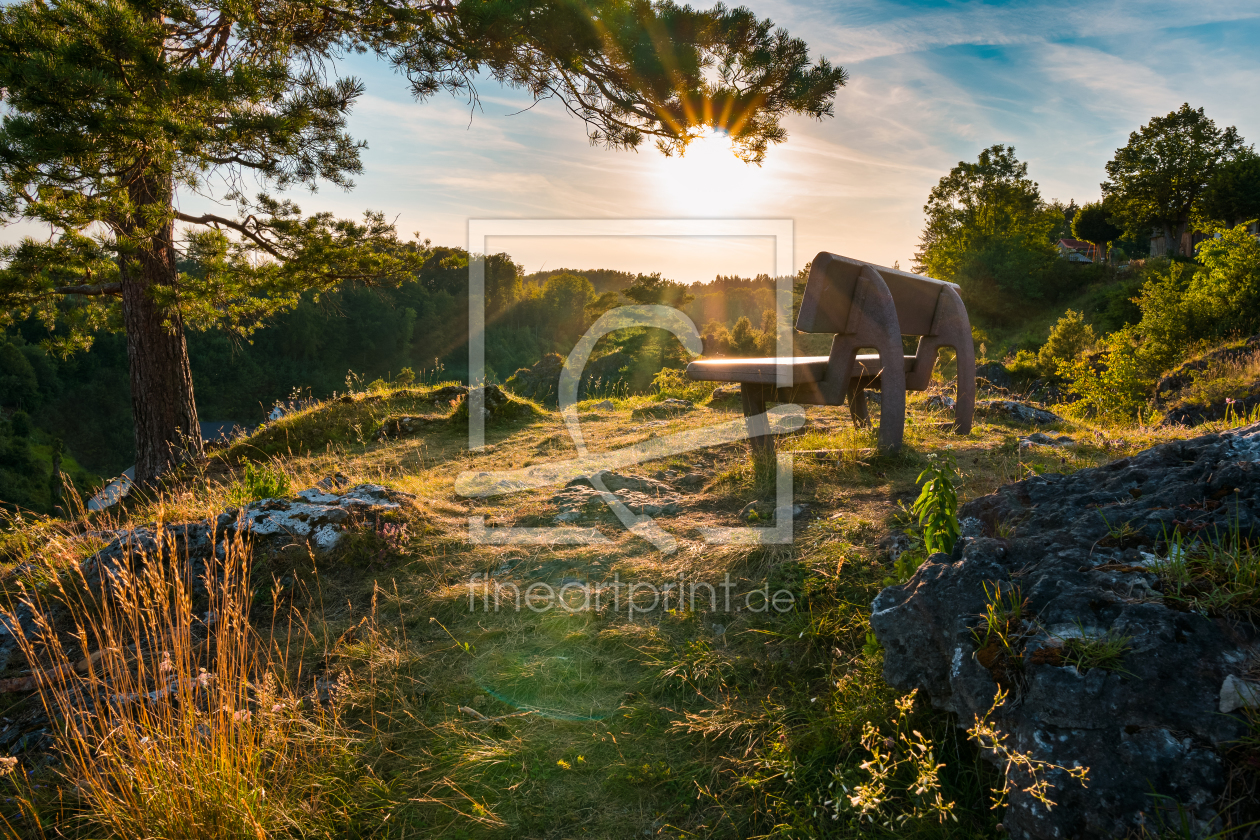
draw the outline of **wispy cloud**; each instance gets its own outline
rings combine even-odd
[[[743,0],[849,70],[852,78],[836,99],[836,118],[820,123],[801,118],[788,119],[789,142],[771,150],[763,168],[723,168],[716,177],[694,177],[688,161],[665,161],[650,147],[635,155],[590,147],[582,124],[551,101],[510,117],[531,103],[524,93],[486,84],[480,109],[443,97],[415,104],[398,77],[368,59],[354,59],[346,69],[366,78],[369,92],[352,118],[351,133],[370,141],[358,187],[352,194],[329,189],[302,200],[302,206],[356,216],[368,207],[398,216],[402,231],[417,230],[441,243],[463,244],[468,218],[733,216],[795,219],[797,265],[823,249],[886,263],[908,264],[922,226],[922,207],[931,188],[950,167],[996,142],[1013,144],[1048,198],[1097,199],[1104,164],[1137,126],[1188,101],[1253,140],[1260,140],[1260,114],[1253,91],[1260,69],[1260,1],[1203,3],[1190,0],[1108,0],[1104,2],[897,2],[882,0]],[[516,243],[530,263],[553,259],[566,264],[640,269],[657,258],[656,270],[680,279],[705,279],[735,270],[730,260],[748,259],[747,274],[761,270],[756,248],[662,247],[654,253],[568,240],[532,249]]]

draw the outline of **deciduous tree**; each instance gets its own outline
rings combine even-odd
[[[1123,234],[1123,230],[1112,223],[1109,219],[1109,212],[1100,201],[1086,204],[1078,210],[1072,220],[1071,226],[1072,234],[1076,239],[1094,244],[1098,247],[1100,254],[1105,254],[1109,244],[1119,239]]]
[[[1000,318],[1012,301],[1043,298],[1042,275],[1056,258],[1052,237],[1064,224],[1063,210],[1043,202],[1037,184],[1027,177],[1027,164],[1016,159],[1013,147],[998,144],[982,151],[975,162],[960,162],[934,187],[925,206],[926,222],[915,258],[915,271],[959,283],[968,306],[992,318]]]
[[[1114,159],[1106,164],[1107,180],[1101,184],[1105,202],[1132,238],[1148,236],[1153,228],[1162,230],[1173,255],[1184,254],[1183,239],[1207,186],[1222,165],[1247,153],[1248,149],[1234,126],[1220,130],[1201,108],[1193,109],[1187,104],[1163,117],[1155,117],[1137,131],[1131,133],[1127,144],[1116,151]]]
[[[1206,220],[1228,227],[1260,219],[1260,156],[1253,153],[1248,153],[1220,166],[1209,182],[1203,196],[1201,214]]]

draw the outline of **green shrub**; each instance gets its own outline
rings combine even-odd
[[[664,368],[655,374],[652,381],[653,390],[663,398],[687,399],[695,403],[710,397],[716,385],[712,382],[695,381],[687,378],[683,370],[672,368]]]
[[[1049,376],[1057,376],[1060,364],[1074,360],[1095,344],[1097,339],[1092,327],[1084,321],[1083,313],[1074,311],[1069,309],[1051,329],[1047,340],[1038,353],[1037,362],[1042,373]]]
[[[290,479],[287,474],[266,464],[258,465],[248,461],[244,467],[241,478],[230,494],[233,502],[238,505],[243,505],[256,500],[283,497],[289,494],[291,487]]]
[[[1140,358],[1141,349],[1135,344],[1133,330],[1129,328],[1106,337],[1108,347],[1096,364],[1082,358],[1060,363],[1058,374],[1068,380],[1068,391],[1080,399],[1063,407],[1065,412],[1074,417],[1094,417],[1111,420],[1132,419],[1145,404],[1150,381]]]
[[[1140,360],[1149,375],[1155,375],[1173,365],[1194,343],[1237,334],[1250,334],[1260,327],[1260,243],[1241,226],[1218,231],[1216,237],[1199,245],[1198,257],[1203,267],[1191,268],[1183,263],[1171,262],[1166,272],[1154,275],[1143,287],[1137,303],[1143,315],[1138,328],[1144,339]]]
[[[1027,382],[1037,378],[1041,373],[1037,355],[1026,349],[1020,349],[1005,365],[1012,378],[1018,381]]]

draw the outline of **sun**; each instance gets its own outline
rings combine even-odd
[[[768,176],[759,166],[744,163],[736,156],[733,141],[729,134],[720,130],[706,129],[691,141],[683,155],[659,158],[657,166],[657,178],[660,194],[674,213],[727,215],[746,211],[756,204],[763,194]]]

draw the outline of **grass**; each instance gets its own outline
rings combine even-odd
[[[1063,664],[1073,666],[1082,672],[1095,668],[1110,671],[1126,673],[1121,664],[1125,655],[1131,648],[1132,637],[1117,635],[1110,631],[1102,636],[1090,636],[1078,622],[1077,627],[1079,635],[1063,640],[1062,651]]]
[[[59,522],[27,517],[0,530],[8,604],[27,596],[52,607],[51,635],[24,656],[62,670],[103,649],[98,671],[58,684],[89,692],[130,683],[133,694],[169,673],[188,698],[157,715],[142,704],[67,730],[61,769],[23,764],[0,811],[22,835],[109,836],[660,837],[992,837],[999,815],[988,806],[1002,779],[948,718],[900,697],[883,683],[881,653],[869,633],[869,604],[894,568],[879,542],[915,497],[928,454],[950,446],[959,468],[959,497],[973,498],[1033,472],[1065,472],[1124,457],[1177,434],[1134,426],[1066,423],[1074,447],[1020,449],[1020,427],[980,421],[968,437],[952,436],[922,395],[912,395],[903,452],[880,454],[871,429],[854,429],[843,409],[809,409],[807,427],[780,442],[795,458],[794,499],[811,507],[789,546],[707,546],[697,529],[732,524],[745,504],[774,495],[739,443],[676,455],[630,470],[696,472],[706,477],[681,515],[658,520],[681,544],[664,555],[599,512],[580,523],[607,535],[606,546],[468,544],[468,517],[483,516],[488,527],[552,525],[551,488],[489,499],[462,499],[453,490],[459,472],[516,469],[574,455],[559,415],[536,408],[486,426],[487,448],[470,453],[452,405],[433,402],[433,387],[384,388],[302,409],[172,479],[158,495],[128,499],[127,507]],[[178,578],[138,571],[134,600],[109,609],[86,604],[79,563],[101,544],[91,532],[133,523],[197,520],[280,486],[302,489],[333,473],[415,494],[394,517],[360,524],[347,547],[318,558],[299,547],[233,558],[232,585],[214,596],[181,590]],[[613,410],[580,411],[588,447],[607,450],[739,416],[737,406],[713,405],[647,426],[630,413],[663,394],[615,398]],[[904,757],[931,749],[932,792],[912,793],[913,764],[893,767],[874,812],[855,808],[842,787],[873,782],[863,765],[890,738]],[[613,581],[664,586],[680,580],[730,584],[730,597],[630,611],[607,600]],[[571,603],[545,611],[515,610],[511,587],[570,582]],[[1018,590],[998,594],[983,645],[1023,627]],[[399,414],[433,418],[419,434],[377,442],[374,430]],[[491,576],[507,593],[497,612],[468,584]],[[756,611],[758,590],[791,594],[791,609]],[[208,597],[225,598],[214,640],[202,623]],[[71,694],[44,693],[54,718],[71,720]],[[34,697],[0,696],[13,720],[30,713]],[[217,677],[211,703],[192,688],[202,667]],[[106,732],[121,746],[101,761]]]
[[[1164,536],[1164,556],[1157,561],[1155,568],[1162,582],[1165,598],[1183,607],[1209,616],[1254,622],[1260,619],[1260,545],[1257,534],[1242,531],[1240,520],[1236,519],[1224,533],[1188,532],[1179,528]],[[1215,500],[1205,500],[1201,505],[1220,504]]]

